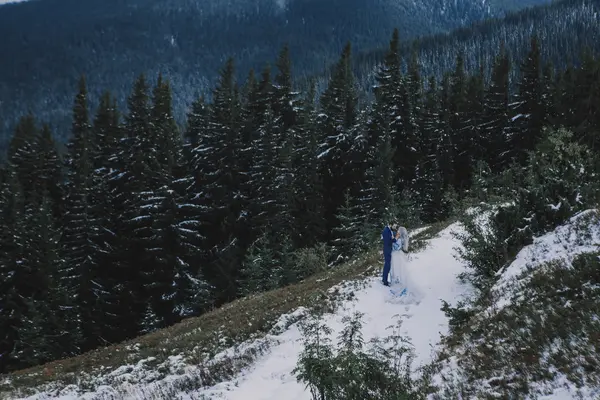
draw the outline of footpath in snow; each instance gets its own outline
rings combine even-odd
[[[342,317],[359,312],[363,313],[363,334],[365,342],[375,337],[384,337],[390,334],[388,327],[397,323],[396,315],[401,316],[403,333],[410,339],[414,347],[416,357],[412,367],[417,367],[432,360],[434,349],[443,334],[447,333],[447,319],[440,309],[442,299],[454,304],[466,294],[468,289],[457,280],[457,275],[463,271],[463,264],[455,258],[456,249],[461,243],[452,236],[451,232],[461,229],[460,225],[454,223],[429,242],[425,249],[417,253],[411,253],[409,267],[414,278],[425,292],[425,298],[418,304],[395,304],[389,301],[390,296],[387,288],[381,285],[379,277],[370,278],[366,288],[356,291],[356,299],[343,305],[335,314],[325,315],[324,320],[333,331],[334,342],[343,327]],[[303,383],[297,381],[292,372],[303,349],[301,332],[295,323],[277,338],[279,343],[275,345],[251,367],[245,371],[233,381],[225,382],[193,394],[192,398],[204,397],[213,399],[244,400],[278,400],[284,398],[290,400],[310,400],[310,394]]]

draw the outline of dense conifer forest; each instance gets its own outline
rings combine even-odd
[[[247,78],[238,83],[235,59],[226,60],[210,96],[199,96],[190,107],[183,129],[174,120],[172,84],[162,76],[138,76],[123,109],[108,90],[95,108],[90,105],[87,81],[82,76],[72,105],[70,138],[62,155],[46,120],[32,113],[21,117],[13,135],[1,173],[0,302],[0,372],[10,371],[77,354],[161,328],[247,295],[294,283],[315,272],[314,256],[324,256],[331,268],[376,244],[382,223],[395,217],[408,227],[451,217],[458,201],[476,195],[482,181],[509,169],[529,168],[529,152],[547,137],[546,126],[569,128],[576,142],[598,155],[600,120],[600,62],[588,48],[568,46],[582,60],[575,65],[555,67],[544,60],[542,54],[557,54],[563,43],[543,41],[532,31],[522,57],[515,57],[499,36],[491,42],[499,44],[493,56],[482,57],[477,68],[467,68],[470,49],[447,45],[454,53],[454,64],[439,76],[424,73],[417,50],[404,58],[399,32],[394,31],[383,61],[376,69],[373,102],[359,101],[363,94],[354,70],[351,44],[346,45],[320,93],[314,83],[300,91],[292,74],[293,53],[284,46],[272,67],[247,72]],[[574,205],[577,193],[569,193],[568,200]]]
[[[267,60],[273,60],[282,46],[287,43],[294,58],[294,75],[298,82],[308,76],[323,74],[325,67],[335,62],[346,41],[352,41],[356,54],[382,47],[395,27],[399,27],[402,40],[451,30],[488,17],[501,16],[507,11],[545,3],[550,0],[498,0],[485,2],[470,0],[234,0],[227,1],[199,0],[33,0],[1,6],[0,12],[0,152],[4,152],[20,116],[30,111],[48,123],[61,144],[69,138],[73,90],[81,73],[87,77],[90,105],[96,108],[99,104],[103,90],[110,88],[121,109],[125,108],[129,89],[140,72],[155,77],[161,71],[172,85],[174,114],[178,123],[184,124],[187,107],[203,92],[208,96],[218,77],[218,71],[229,55],[236,59],[236,80],[243,80],[249,68],[261,69]]]

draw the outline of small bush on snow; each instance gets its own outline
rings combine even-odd
[[[414,381],[411,376],[411,364],[414,356],[412,347],[408,340],[399,334],[399,324],[392,334],[383,340],[379,339],[372,341],[367,349],[361,333],[362,328],[361,313],[356,313],[353,318],[345,317],[345,326],[338,339],[337,346],[332,343],[329,337],[331,330],[317,318],[308,319],[302,326],[304,337],[304,350],[301,354],[294,372],[298,380],[304,382],[310,390],[313,400],[413,400],[425,399],[425,392],[429,387],[430,379],[426,373],[420,381]]]

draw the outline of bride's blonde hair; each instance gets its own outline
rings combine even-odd
[[[402,246],[404,251],[408,251],[409,240],[409,236],[406,228],[402,226],[398,228],[398,233],[400,234],[400,238],[402,238]]]

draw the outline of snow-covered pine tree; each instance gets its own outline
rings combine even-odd
[[[281,50],[277,59],[276,66],[278,71],[273,80],[273,90],[272,105],[274,114],[279,121],[282,128],[282,132],[288,132],[297,122],[297,105],[299,93],[293,90],[293,84],[289,48],[286,44]]]
[[[154,326],[147,326],[145,330],[172,325],[186,317],[197,315],[210,304],[210,287],[203,278],[198,262],[201,258],[201,250],[202,238],[200,234],[201,223],[196,205],[188,203],[176,191],[166,186],[156,191],[156,197],[159,201],[154,212],[153,223],[153,236],[148,250],[153,266],[146,289],[149,295],[149,302],[154,319]]]
[[[25,240],[23,236],[26,231],[24,225],[23,205],[24,201],[17,174],[10,164],[6,170],[0,194],[0,210],[2,214],[0,221],[0,303],[2,307],[0,311],[0,371],[4,373],[15,368],[19,363],[18,359],[14,354],[15,346],[19,338],[19,332],[22,328],[22,321],[28,314],[27,298],[30,292],[28,288],[29,273],[22,264],[25,248]]]
[[[73,304],[57,284],[59,269],[61,262],[59,251],[59,239],[60,233],[56,228],[56,224],[52,215],[51,203],[47,194],[42,191],[40,203],[35,209],[31,209],[26,213],[24,222],[27,229],[24,234],[25,246],[27,252],[23,257],[22,267],[32,272],[28,284],[33,288],[32,295],[25,298],[28,310],[27,314],[23,316],[14,352],[21,366],[34,365],[77,354],[79,350],[76,344],[81,342],[78,333],[80,328],[66,311],[72,309]],[[93,329],[98,326],[94,324]]]
[[[478,161],[486,157],[482,147],[481,138],[481,123],[483,115],[483,103],[485,90],[483,66],[480,66],[479,72],[467,78],[466,99],[463,127],[460,135],[462,139],[467,142],[463,147],[461,156],[458,157],[464,169],[462,176],[461,195],[464,196],[468,195],[473,179],[474,169]]]
[[[344,202],[335,218],[339,221],[333,233],[331,262],[338,264],[348,260],[365,249],[366,242],[365,239],[365,225],[367,225],[366,217],[362,214],[360,205],[357,200],[352,197],[349,188],[344,194]]]
[[[387,118],[378,118],[384,111],[385,105],[381,103],[377,103],[373,111],[374,115],[372,119],[374,122],[378,120],[376,136],[375,148],[367,153],[368,161],[366,175],[361,194],[358,200],[360,205],[359,210],[360,215],[363,216],[369,227],[374,229],[381,226],[387,222],[392,218],[391,211],[394,199],[392,194],[394,190],[394,172],[393,158],[396,150],[392,147],[392,138]]]
[[[21,186],[25,202],[29,201],[34,192],[34,180],[36,175],[37,155],[35,152],[35,142],[38,135],[38,128],[34,117],[30,112],[27,116],[21,117],[16,127],[14,135],[10,143],[8,151],[8,161],[13,167]]]
[[[438,154],[438,150],[440,130],[440,102],[437,82],[434,76],[430,76],[428,84],[428,89],[425,95],[425,100],[423,106],[423,116],[420,121],[421,125],[420,129],[421,145],[421,160],[416,170],[416,176],[415,195],[419,200],[421,208],[421,213],[420,218],[427,223],[433,222],[439,220],[444,216],[443,203],[444,183],[441,175]]]
[[[152,127],[157,144],[161,148],[160,168],[154,172],[157,184],[150,197],[146,198],[143,208],[151,221],[152,234],[145,244],[150,267],[144,271],[145,291],[151,309],[147,310],[145,321],[152,323],[144,327],[146,331],[159,327],[169,326],[185,317],[199,314],[210,301],[210,293],[208,285],[203,279],[200,264],[202,254],[200,248],[203,238],[201,234],[202,207],[190,202],[186,190],[192,180],[185,168],[182,142],[174,123],[171,102],[171,93],[169,84],[160,78],[153,93],[151,115]]]
[[[420,117],[420,111],[422,100],[422,84],[419,70],[417,50],[413,49],[408,65],[408,72],[401,84],[401,92],[402,100],[400,112],[402,122],[402,131],[396,142],[396,160],[399,164],[395,165],[397,173],[395,181],[397,190],[400,191],[414,187],[415,181],[416,168],[421,157],[420,148],[420,133],[418,127],[418,121]]]
[[[507,166],[510,162],[508,153],[509,115],[509,90],[510,86],[509,77],[511,65],[510,58],[503,45],[493,63],[490,81],[485,94],[483,115],[481,129],[481,140],[479,146],[483,154],[485,154],[485,160],[492,168],[500,170]]]
[[[295,143],[294,160],[295,169],[293,185],[293,205],[292,214],[294,222],[294,228],[291,234],[297,248],[310,247],[325,239],[325,226],[323,204],[323,189],[322,178],[319,172],[318,148],[319,144],[319,134],[316,128],[315,91],[315,86],[313,81],[310,85],[298,116],[298,123],[294,130]]]
[[[394,154],[394,161],[395,171],[399,173],[402,168],[405,154],[403,153],[406,143],[404,139],[405,123],[404,117],[405,103],[406,98],[404,88],[405,83],[403,79],[401,70],[400,41],[399,32],[396,28],[392,35],[384,61],[377,72],[375,78],[376,82],[375,91],[375,105],[372,107],[378,111],[373,117],[369,129],[370,133],[367,142],[368,151],[375,152],[378,140],[378,136],[382,133],[379,120],[389,130],[392,140],[392,144],[396,150]]]
[[[157,177],[160,185],[170,180],[170,176],[180,163],[182,152],[182,138],[177,125],[173,114],[171,86],[168,80],[164,80],[161,74],[159,74],[157,83],[153,90],[152,101],[152,105],[150,113],[150,122],[153,132],[152,137],[154,141],[152,148],[155,153],[152,157],[155,156],[159,164],[159,170],[155,174],[162,173],[168,176],[166,180],[160,179],[163,177]]]
[[[120,140],[117,155],[118,162],[117,170],[111,174],[110,181],[114,195],[113,204],[115,208],[114,231],[117,244],[115,262],[120,271],[119,279],[114,289],[116,300],[122,306],[118,318],[123,338],[134,336],[141,331],[141,323],[147,304],[147,299],[143,289],[143,268],[148,266],[145,244],[152,234],[151,220],[143,208],[146,199],[152,196],[152,189],[151,185],[154,180],[154,171],[158,165],[157,159],[150,159],[150,155],[155,153],[152,149],[155,145],[152,136],[153,132],[150,122],[150,109],[149,88],[145,77],[142,73],[135,81],[132,92],[128,99],[128,112],[125,116],[124,137]]]
[[[321,112],[318,119],[318,128],[323,136],[322,143],[320,147],[321,171],[324,186],[329,194],[324,199],[325,216],[327,223],[327,231],[332,239],[333,230],[338,224],[336,216],[340,207],[344,201],[344,194],[347,189],[353,186],[358,179],[353,163],[348,156],[354,141],[354,130],[357,118],[357,110],[358,100],[355,83],[355,79],[351,66],[351,46],[347,43],[340,58],[334,69],[327,88],[320,98]]]
[[[219,296],[217,303],[235,298],[236,286],[235,280],[238,274],[243,252],[238,239],[242,236],[238,230],[244,227],[244,220],[239,219],[244,215],[244,202],[241,184],[244,178],[240,169],[240,160],[242,147],[241,135],[239,90],[236,83],[233,59],[229,59],[221,71],[217,86],[213,92],[209,128],[204,142],[196,151],[204,153],[200,172],[203,177],[201,192],[196,193],[200,198],[203,207],[210,211],[206,219],[204,235],[206,248],[212,250],[212,258],[207,265],[206,278],[213,282]]]
[[[257,88],[258,92],[255,97],[256,104],[254,108],[261,113],[254,122],[257,131],[253,134],[252,153],[252,165],[249,170],[250,174],[249,182],[252,188],[253,199],[250,206],[252,224],[254,232],[263,232],[268,231],[272,234],[275,228],[272,226],[279,210],[277,204],[277,180],[278,172],[277,168],[279,160],[278,142],[280,137],[280,131],[281,127],[278,123],[271,107],[272,87],[270,76],[270,69],[266,68],[262,74],[261,80]],[[259,235],[255,233],[253,237]]]
[[[513,157],[522,163],[526,163],[528,152],[534,149],[541,137],[544,118],[543,112],[542,101],[541,67],[539,41],[535,35],[531,40],[531,47],[529,53],[520,65],[520,73],[521,77],[518,87],[518,94],[513,105],[513,122],[509,139],[509,148],[512,149]]]
[[[100,103],[93,121],[92,130],[96,147],[93,160],[94,174],[93,186],[94,200],[94,209],[100,225],[96,243],[97,251],[98,274],[93,289],[96,299],[96,319],[98,323],[97,332],[100,343],[105,344],[118,342],[124,338],[119,322],[122,311],[121,306],[117,300],[117,292],[121,286],[122,277],[121,260],[122,254],[119,250],[122,243],[118,236],[121,210],[119,204],[127,194],[123,193],[123,197],[119,198],[119,177],[123,177],[124,165],[120,154],[120,147],[125,131],[119,124],[119,113],[116,106],[116,101],[109,92],[104,92],[100,99]]]
[[[444,189],[448,189],[454,184],[455,178],[454,163],[456,151],[451,123],[452,113],[450,104],[451,100],[450,73],[445,73],[442,79],[440,90],[440,109],[438,131],[435,136],[437,139],[437,158]]]
[[[454,178],[453,185],[456,191],[462,195],[471,183],[472,165],[472,138],[468,136],[469,130],[467,129],[470,123],[468,116],[469,114],[467,98],[468,80],[465,70],[464,61],[464,55],[461,51],[457,56],[455,69],[451,77],[450,90],[450,96],[448,105],[449,109],[449,118],[454,154],[453,164],[454,168]]]
[[[269,239],[269,234],[266,232],[259,236],[257,240],[251,244],[246,254],[242,265],[239,292],[240,296],[247,296],[268,290],[270,283],[270,276],[276,263],[275,256],[272,251]]]
[[[85,80],[82,76],[79,83],[79,91],[75,98],[73,112],[72,137],[67,146],[69,154],[66,158],[67,172],[67,187],[63,233],[61,240],[61,257],[65,260],[61,265],[59,289],[77,302],[77,306],[67,318],[79,318],[83,342],[81,346],[83,350],[91,349],[97,345],[97,338],[94,331],[96,324],[95,318],[97,314],[95,308],[96,301],[93,285],[98,276],[97,239],[99,232],[99,222],[94,211],[94,196],[99,194],[93,194],[94,172],[93,168],[94,146],[91,136],[91,127],[89,122],[87,92]]]
[[[35,187],[34,191],[38,196],[47,193],[49,197],[50,205],[55,223],[61,224],[64,213],[64,195],[65,190],[63,180],[62,166],[51,131],[47,124],[43,124],[41,131],[37,138],[34,145],[37,163],[37,172],[35,178]]]

